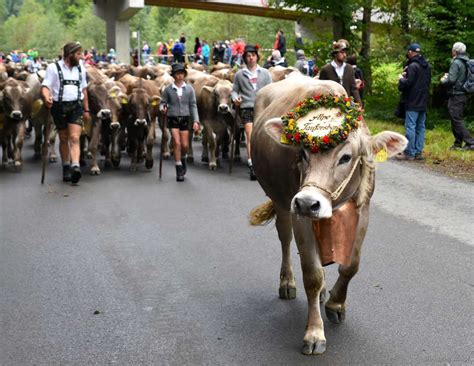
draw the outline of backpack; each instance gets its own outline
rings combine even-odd
[[[308,72],[308,76],[313,77],[314,75],[314,61],[312,60],[308,60],[307,62]]]
[[[474,59],[472,59],[465,62],[466,67],[467,71],[466,81],[464,82],[463,87],[467,94],[468,93],[474,93]]]

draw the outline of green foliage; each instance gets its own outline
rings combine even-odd
[[[72,30],[73,38],[75,40],[79,40],[84,48],[85,49],[90,50],[93,46],[98,50],[105,50],[106,46],[106,29],[105,22],[101,19],[95,16],[92,11],[92,7],[87,7],[82,13],[82,14],[77,20]]]

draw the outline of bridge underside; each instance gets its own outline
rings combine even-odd
[[[274,9],[261,6],[259,7],[236,3],[216,2],[207,1],[175,0],[145,0],[145,4],[164,7],[169,7],[193,9],[231,13],[256,16],[268,17],[295,21],[302,17],[300,13],[293,11],[281,9]]]

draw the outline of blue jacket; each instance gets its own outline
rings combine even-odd
[[[421,55],[417,55],[407,61],[406,72],[406,76],[399,80],[398,88],[402,93],[402,99],[405,103],[405,107],[407,111],[426,111],[428,106],[429,96],[429,90],[431,82],[431,68],[428,62]]]

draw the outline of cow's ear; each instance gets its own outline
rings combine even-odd
[[[276,141],[280,144],[281,139],[281,135],[283,131],[283,123],[281,119],[279,118],[274,118],[265,122],[265,129],[266,133]]]
[[[204,93],[208,93],[212,94],[214,92],[214,88],[207,86],[203,86],[202,89],[202,91],[206,92]]]
[[[150,97],[149,102],[150,100],[150,105],[154,108],[158,108],[159,103],[161,99],[162,98],[157,95],[154,95]]]
[[[406,148],[408,141],[405,137],[398,133],[390,131],[384,131],[374,136],[371,137],[371,147],[374,154],[376,154],[384,148],[387,152],[389,157],[393,156],[401,152]]]

